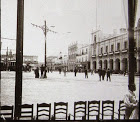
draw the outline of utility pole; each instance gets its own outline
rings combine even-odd
[[[47,32],[46,27],[46,19],[45,22],[45,28],[44,32],[45,38],[45,69],[44,78],[47,78],[46,71],[46,57],[47,59],[46,50],[46,36]]]
[[[136,0],[128,0],[128,37],[129,45],[128,43],[129,49],[129,53],[128,51],[129,55],[129,85],[135,84],[134,83],[134,77],[135,67],[134,69],[135,65],[135,61],[134,50],[134,32],[135,20],[136,6],[137,8]]]
[[[48,28],[46,24],[46,20],[44,21],[45,23],[43,26],[39,26],[31,23],[32,25],[39,28],[43,30],[45,38],[45,51],[44,55],[45,53],[44,59],[45,57],[44,62],[45,69],[44,78],[47,78],[46,69],[46,63],[47,55],[46,50],[47,52],[46,46],[47,32],[52,31],[50,32],[56,33],[58,32],[53,31]],[[50,27],[54,27],[56,26],[52,26]]]
[[[7,46],[6,58],[6,72],[8,69],[8,48]]]
[[[1,63],[1,44],[2,46],[1,37],[1,0],[0,1],[0,87],[1,85],[1,66],[2,68]],[[1,106],[1,102],[0,104]]]
[[[24,0],[17,0],[17,35],[16,39],[17,37],[16,44],[16,74],[15,89],[15,119],[20,116],[20,110],[21,112],[20,106],[22,103],[22,73],[23,57],[23,35],[24,25],[23,27],[24,23]]]

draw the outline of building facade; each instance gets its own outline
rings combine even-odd
[[[120,34],[116,34],[116,33],[106,38],[103,38],[103,35],[101,35],[101,31],[100,30],[93,33],[92,34],[92,48],[91,65],[91,69],[95,70],[96,72],[99,68],[99,67],[107,69],[109,68],[111,70],[116,73],[120,73],[127,72],[128,70],[128,60],[129,62],[128,55],[128,34],[126,30],[127,29],[122,28],[121,30],[120,28]],[[138,51],[140,47],[139,40],[140,42],[140,28],[138,27],[136,27],[134,32],[135,48],[134,47],[135,53],[135,63],[134,61],[135,66],[134,67],[136,72],[140,73],[139,66],[140,62],[139,57],[139,51]]]
[[[73,44],[71,44],[68,48],[68,69],[69,71],[73,71],[76,65],[75,62],[76,64],[76,57],[78,46],[77,42]]]
[[[67,72],[68,70],[68,55],[63,55],[62,59],[62,63],[63,69],[64,67]]]
[[[58,57],[54,56],[51,56],[47,57],[47,61],[46,59],[47,63],[46,61],[47,65],[47,69],[48,68],[52,70],[55,70],[55,59]]]
[[[60,54],[53,60],[54,62],[54,68],[55,70],[59,70],[62,69],[60,70],[66,69],[64,70],[68,71],[68,55],[64,54],[63,55],[61,51]]]
[[[23,55],[23,63],[28,64],[38,64],[38,56],[25,55]]]
[[[1,67],[0,66],[1,69],[0,70],[15,70],[16,62],[16,54],[12,54],[12,51],[10,51],[8,52],[7,50],[6,54],[1,55],[1,65],[0,63]],[[23,55],[23,66],[26,66],[28,64],[33,65],[37,65],[38,63],[38,56],[33,56]]]
[[[76,60],[76,67],[81,70],[85,70],[83,69],[86,68],[89,70],[90,70],[90,54],[91,56],[90,51],[91,53],[90,48],[91,45],[83,45],[77,49]]]

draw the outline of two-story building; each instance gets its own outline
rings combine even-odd
[[[47,68],[52,69],[50,70],[55,70],[55,59],[58,57],[56,56],[49,56],[49,58],[48,56],[46,62],[47,60],[46,64],[47,62]]]
[[[128,60],[129,62],[128,55],[128,33],[126,29],[122,28],[120,30],[120,34],[117,34],[115,33],[105,38],[103,36],[101,31],[99,30],[96,31],[92,33],[92,48],[91,69],[92,69],[96,70],[100,68],[99,67],[107,69],[108,68],[113,71],[117,73],[121,73],[125,71],[125,72],[128,71]],[[136,72],[140,72],[139,68],[140,64],[139,55],[139,51],[138,51],[140,47],[139,41],[140,39],[140,27],[138,26],[137,26],[134,31],[135,51],[135,63],[134,61],[135,66],[134,67]]]
[[[0,70],[15,70],[16,62],[16,54],[12,54],[12,53],[11,49],[10,51],[7,50],[6,54],[2,54],[1,57],[1,68],[0,66],[1,69]],[[33,67],[38,64],[38,56],[35,56],[23,55],[23,67],[24,65],[27,66],[25,65],[30,64],[31,67]]]
[[[76,56],[78,47],[78,43],[76,41],[76,43],[69,45],[68,50],[68,69],[69,71],[73,71],[76,65],[75,62],[76,64]]]
[[[82,46],[77,49],[76,60],[76,66],[79,70],[79,68],[83,70],[85,69],[83,68],[88,68],[86,69],[90,70],[90,54],[91,56],[90,51],[91,53],[90,48],[91,45],[87,44],[85,45],[84,43]]]

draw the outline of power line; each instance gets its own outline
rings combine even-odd
[[[46,26],[46,30],[45,30],[45,26],[43,26],[45,25],[41,26],[31,23],[32,25],[39,28],[43,30],[43,31],[45,35],[45,31],[50,32],[49,31],[54,33],[58,33],[58,32],[51,30]],[[50,27],[54,27],[56,26],[52,26]]]
[[[11,50],[15,51],[17,49],[8,49]],[[3,50],[8,50],[6,49],[0,49]]]
[[[6,40],[17,40],[15,39],[7,38],[1,37],[1,39]]]
[[[39,28],[43,30],[45,38],[45,69],[44,78],[47,78],[46,73],[46,60],[47,56],[46,49],[47,51],[46,46],[47,41],[46,43],[47,34],[49,31],[54,33],[58,33],[54,31],[53,31],[48,28],[46,24],[46,20],[44,21],[45,23],[43,26],[41,26],[31,23],[32,25]]]

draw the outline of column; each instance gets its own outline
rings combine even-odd
[[[137,61],[137,73],[139,73],[140,75],[140,59],[136,59]]]
[[[116,64],[116,60],[113,60],[113,70],[116,71],[116,66],[117,68]]]
[[[124,67],[123,60],[124,59],[120,58],[120,70],[123,71],[124,71]]]

